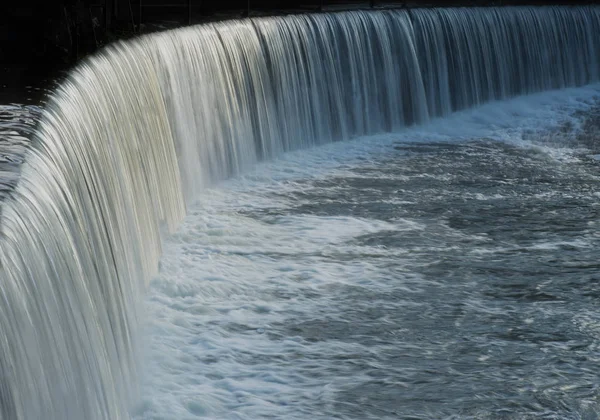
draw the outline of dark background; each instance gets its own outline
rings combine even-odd
[[[271,14],[299,13],[346,9],[391,6],[404,7],[459,6],[496,6],[522,4],[575,4],[594,3],[590,1],[555,0],[444,0],[414,1],[299,0],[218,0],[47,0],[42,3],[35,0],[0,0],[3,4],[0,9],[0,103],[17,100],[35,102],[37,94],[29,86],[46,86],[49,80],[56,80],[76,61],[110,41],[156,30],[214,20]]]

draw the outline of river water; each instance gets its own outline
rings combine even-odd
[[[600,87],[596,86],[550,92],[493,103],[394,134],[362,138],[289,154],[203,192],[176,234],[167,241],[159,275],[153,282],[147,304],[148,320],[143,403],[137,409],[136,419],[253,418],[428,419],[594,419],[599,417],[598,363],[600,359],[599,266],[597,258],[600,241],[600,142],[598,98]]]
[[[434,419],[596,419],[600,414],[597,378],[600,355],[600,266],[596,258],[600,243],[600,85],[550,92],[485,105],[394,134],[361,138],[291,153],[203,192],[176,234],[167,240],[159,276],[153,281],[146,305],[147,317],[143,400],[134,412],[133,419],[257,418]],[[12,105],[0,108],[0,199],[13,190],[39,107]]]
[[[30,105],[12,104],[10,105],[0,105],[0,211],[4,200],[9,192],[13,190],[18,180],[19,172],[21,166],[24,160],[24,156],[33,134],[35,124],[39,117],[41,110],[37,105]]]
[[[598,200],[600,61],[600,7],[504,7],[355,11],[233,20],[155,33],[112,44],[78,64],[49,95],[42,111],[34,106],[11,105],[0,107],[0,419],[8,420],[283,419],[486,419],[594,419],[600,417],[598,394]]]

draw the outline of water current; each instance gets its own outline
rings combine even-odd
[[[0,416],[1,420],[48,420],[243,418],[598,418],[598,239],[598,103],[600,72],[600,8],[595,6],[428,9],[360,11],[235,20],[168,31],[113,44],[79,64],[52,93],[43,107],[12,105],[0,107]]]
[[[489,105],[393,135],[364,138],[290,154],[202,193],[178,232],[167,242],[160,275],[152,283],[148,307],[151,321],[144,403],[136,419],[232,418],[449,419],[596,419],[600,414],[598,363],[600,359],[600,267],[596,258],[600,243],[600,163],[599,86],[549,93]]]

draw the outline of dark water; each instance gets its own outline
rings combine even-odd
[[[600,354],[600,264],[597,259],[600,243],[600,107],[572,114],[572,120],[547,130],[523,130],[523,144],[476,137],[457,142],[397,140],[377,159],[367,156],[345,166],[343,173],[295,180],[291,188],[266,193],[267,197],[292,203],[285,207],[262,205],[234,211],[240,216],[276,227],[287,219],[363,220],[403,227],[353,235],[339,248],[312,247],[302,252],[247,250],[281,264],[295,258],[299,264],[352,266],[359,259],[377,269],[350,273],[355,281],[327,281],[315,287],[288,288],[273,284],[258,295],[270,301],[297,302],[258,330],[245,322],[215,321],[229,335],[257,334],[277,345],[293,336],[303,347],[291,352],[239,352],[232,358],[244,366],[292,368],[298,377],[309,377],[321,385],[335,382],[335,392],[328,396],[302,395],[294,399],[282,398],[298,418],[355,418],[596,419],[600,414],[598,381]],[[34,106],[3,106],[0,112],[0,200],[13,189],[39,109]],[[220,361],[205,354],[199,369]],[[254,314],[273,312],[257,304]],[[270,412],[253,409],[250,419]],[[304,273],[304,283],[314,277]]]
[[[600,354],[600,264],[597,260],[600,238],[600,107],[574,112],[566,122],[546,130],[523,130],[521,142],[505,142],[484,138],[469,138],[463,141],[415,141],[404,136],[392,142],[383,155],[359,157],[340,172],[317,177],[299,177],[285,189],[250,190],[250,194],[288,203],[285,207],[260,204],[244,208],[234,204],[234,214],[275,228],[289,220],[362,220],[385,224],[371,232],[353,234],[339,247],[321,247],[318,242],[306,250],[262,249],[242,244],[243,251],[221,250],[217,253],[226,258],[245,253],[254,265],[254,254],[285,267],[293,259],[303,268],[279,269],[294,274],[295,282],[309,283],[320,275],[307,274],[307,266],[352,266],[359,259],[373,269],[348,272],[353,281],[329,281],[291,289],[284,284],[260,285],[259,299],[248,291],[242,300],[258,318],[272,312],[275,317],[256,328],[252,321],[215,318],[207,323],[229,337],[258,334],[274,347],[230,349],[213,357],[210,350],[194,363],[213,385],[200,400],[210,400],[215,382],[236,375],[226,370],[217,375],[206,367],[229,357],[243,367],[257,367],[249,376],[259,377],[269,369],[292,370],[294,374],[281,380],[281,389],[321,389],[318,393],[278,396],[277,406],[290,407],[293,418],[512,419],[596,419],[600,414],[598,381]],[[39,111],[38,107],[10,105],[0,109],[0,202],[12,189]],[[254,405],[246,417],[288,417],[277,410],[260,410]],[[277,348],[291,337],[303,346],[292,351]],[[254,301],[288,302],[281,312]],[[214,415],[200,404],[187,409],[201,417]],[[208,290],[219,305],[232,294]],[[193,234],[188,242],[200,248],[207,245]],[[231,406],[223,418],[237,418]],[[262,385],[257,385],[250,393],[262,394]],[[173,418],[187,418],[167,408]],[[332,384],[335,390],[328,395],[322,391]],[[205,330],[207,325],[199,321],[194,327]],[[202,337],[189,342],[198,347]],[[324,277],[339,276],[333,270]]]
[[[32,137],[36,122],[39,118],[41,112],[40,108],[34,105],[25,105],[14,104],[10,105],[0,105],[0,212],[2,203],[6,197],[14,188],[18,180],[18,175],[20,167],[23,162],[25,153]]]
[[[506,283],[517,301],[537,292],[562,300],[547,278],[567,280],[561,261],[590,263],[594,241],[594,151],[592,138],[575,139],[582,123],[572,112],[588,112],[600,78],[600,7],[427,8],[292,15],[220,22],[155,33],[110,45],[76,66],[51,95],[28,153],[24,156],[26,120],[4,141],[0,230],[0,415],[3,419],[120,420],[133,416],[147,419],[238,418],[375,418],[417,415],[431,418],[475,412],[495,417],[517,406],[519,415],[544,412],[526,393],[543,391],[562,364],[550,364],[542,378],[514,367],[504,372],[501,360],[523,360],[527,368],[540,353],[518,353],[525,339],[504,347],[501,337],[518,327],[545,335],[547,318],[503,301]],[[573,408],[551,408],[552,415],[591,410],[568,377],[556,384]],[[571,312],[567,322],[559,308],[547,314],[556,329],[558,318],[588,332],[596,325],[587,312]],[[19,106],[7,118],[21,119]],[[533,99],[516,96],[544,92]]]
[[[276,326],[286,335],[299,335],[308,341],[333,340],[356,342],[376,350],[369,357],[332,359],[330,370],[352,370],[369,378],[356,386],[345,387],[331,408],[340,415],[355,418],[399,415],[403,418],[439,418],[452,415],[498,418],[558,418],[597,418],[600,317],[598,313],[600,268],[597,258],[600,244],[599,162],[582,156],[564,163],[553,159],[540,150],[517,147],[491,141],[480,140],[457,144],[396,144],[394,155],[374,165],[360,166],[353,175],[319,181],[296,197],[310,203],[291,209],[292,214],[378,219],[390,222],[411,220],[423,229],[366,234],[355,239],[356,245],[399,249],[405,258],[385,261],[385,269],[397,286],[378,292],[366,293],[362,288],[337,286],[328,291],[342,304],[335,311],[343,321],[313,320]],[[398,301],[407,301],[409,305],[398,305]],[[344,264],[343,254],[337,261]]]
[[[161,276],[154,283],[149,306],[153,318],[150,377],[144,408],[138,418],[199,418],[480,419],[596,419],[600,414],[598,381],[600,354],[600,264],[597,257],[600,244],[600,131],[598,107],[575,112],[557,111],[553,123],[520,121],[518,104],[495,104],[480,113],[438,123],[454,127],[447,139],[440,139],[433,128],[392,135],[380,146],[367,139],[314,152],[293,155],[203,195],[177,235],[167,243]],[[494,122],[477,120],[495,113],[495,105],[514,115],[518,130],[488,127]],[[475,136],[471,124],[491,136]],[[176,347],[178,356],[168,355]]]

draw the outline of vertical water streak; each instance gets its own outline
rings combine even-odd
[[[240,172],[258,160],[272,158],[286,151],[378,132],[391,131],[484,102],[537,91],[596,82],[600,76],[600,8],[574,7],[465,8],[362,12],[276,17],[218,23],[150,35],[110,46],[77,67],[53,96],[43,116],[17,186],[3,206],[0,222],[0,412],[3,419],[123,419],[137,396],[140,306],[147,283],[156,272],[161,250],[161,236],[176,229],[195,193],[204,186]]]

